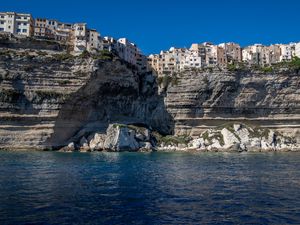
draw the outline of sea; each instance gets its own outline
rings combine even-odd
[[[0,225],[37,224],[55,224],[59,225],[72,224],[205,224],[300,224],[300,153],[144,153],[69,153],[26,151],[19,152],[0,151]]]

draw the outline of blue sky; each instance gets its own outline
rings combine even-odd
[[[26,12],[30,13],[35,17],[41,17],[54,18],[64,22],[87,22],[89,27],[97,29],[103,36],[126,37],[137,44],[145,54],[157,53],[162,49],[168,49],[172,46],[179,47],[188,47],[193,43],[198,43],[208,41],[215,43],[234,41],[239,43],[243,46],[256,43],[270,44],[271,43],[285,43],[293,41],[300,41],[300,0],[211,0],[207,1],[197,0],[110,0],[103,1],[89,0],[75,0],[71,1],[57,0],[46,1],[28,0],[10,0],[1,2],[0,11],[7,11]]]

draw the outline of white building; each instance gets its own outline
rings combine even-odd
[[[190,51],[189,51],[185,54],[185,58],[183,67],[181,67],[181,70],[188,68],[200,68],[202,67],[202,63],[201,56],[199,56],[196,52]]]
[[[291,45],[287,44],[281,44],[280,46],[281,52],[280,61],[288,61],[292,60],[293,54]]]
[[[118,45],[118,50],[119,56],[127,62],[131,64],[136,66],[137,64],[137,58],[140,53],[140,51],[136,45],[128,40],[129,39],[123,38],[121,38],[117,41],[122,45]]]
[[[106,50],[110,52],[114,52],[114,50],[117,54],[117,48],[118,50],[117,45],[119,44],[116,39],[115,39],[112,37],[104,36],[106,37],[100,38],[100,49],[102,50]]]
[[[74,25],[74,43],[73,41],[74,47],[74,51],[79,53],[82,52],[87,49],[87,28],[85,23],[77,23],[75,24]]]
[[[295,48],[295,56],[299,58],[300,58],[300,42],[298,43],[296,43]]]
[[[14,34],[22,35],[27,36],[32,36],[33,34],[33,28],[34,22],[32,17],[31,14],[27,14],[11,12],[1,12],[0,15],[0,32],[6,32]]]

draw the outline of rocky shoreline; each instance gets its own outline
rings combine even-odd
[[[263,128],[253,127],[243,124],[227,124],[216,129],[210,129],[202,133],[199,137],[193,138],[186,136],[162,136],[148,128],[131,125],[119,124],[111,124],[105,133],[94,133],[87,136],[82,136],[78,142],[71,142],[66,146],[58,150],[61,152],[91,152],[95,151],[118,152],[149,152],[153,151],[168,152],[192,152],[190,151],[199,152],[272,152],[277,151],[281,152],[290,151],[300,151],[300,146],[295,138],[286,136],[276,131]]]

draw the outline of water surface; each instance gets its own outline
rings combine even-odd
[[[300,224],[300,153],[237,154],[207,153],[196,154],[186,153],[86,153],[24,152],[2,152],[0,154],[0,224],[135,224]]]

